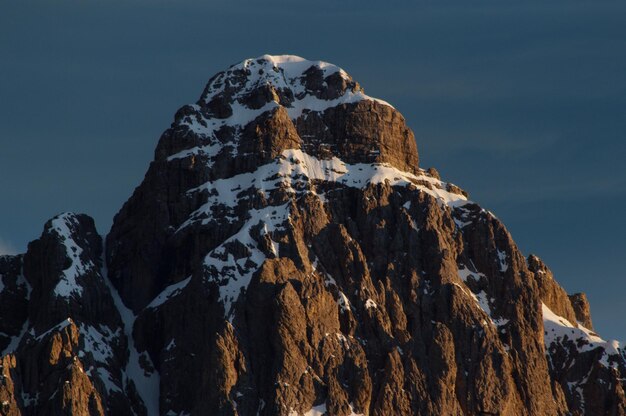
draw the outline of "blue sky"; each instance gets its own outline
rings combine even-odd
[[[100,233],[108,232],[113,216],[143,178],[158,138],[180,106],[197,100],[209,76],[235,62],[266,53],[289,53],[332,62],[346,69],[372,95],[387,100],[402,112],[416,135],[422,167],[435,166],[445,179],[461,185],[473,198],[504,221],[523,252],[542,256],[568,292],[585,291],[589,296],[596,328],[606,337],[626,340],[626,270],[622,260],[625,253],[626,151],[626,3],[622,1],[396,1],[267,1],[256,3],[240,1],[64,1],[13,1],[4,5],[0,23],[0,252],[20,252],[40,233],[45,220],[62,211],[85,212],[95,217]]]

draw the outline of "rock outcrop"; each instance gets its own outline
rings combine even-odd
[[[13,305],[15,311],[3,309],[2,322],[11,322],[1,330],[7,336],[3,348],[1,369],[0,398],[7,414],[132,414],[132,389],[124,375],[128,354],[127,341],[121,317],[102,274],[102,239],[97,233],[92,219],[85,215],[77,215],[67,213],[58,216],[47,222],[40,238],[30,243],[26,255],[0,258],[5,267],[0,272],[5,287],[0,293],[2,305]],[[137,409],[143,408],[141,403],[136,403]]]
[[[625,415],[626,354],[616,341],[604,341],[594,332],[585,294],[567,295],[538,256],[524,257],[503,224],[454,184],[443,182],[435,169],[421,170],[415,140],[401,114],[387,103],[367,96],[347,73],[334,65],[288,56],[264,56],[240,63],[212,77],[197,103],[181,108],[159,142],[145,178],[116,216],[104,250],[91,218],[67,213],[52,219],[24,256],[0,257],[0,347],[3,351],[0,414],[323,415]]]
[[[590,307],[585,293],[577,293],[569,296],[570,301],[574,311],[576,317],[576,321],[581,324],[588,329],[593,330],[593,326],[591,318]]]

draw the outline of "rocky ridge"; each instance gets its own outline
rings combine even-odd
[[[501,221],[472,201],[460,187],[442,181],[435,169],[419,169],[416,143],[401,114],[388,103],[369,97],[345,71],[331,64],[294,57],[267,55],[240,63],[212,77],[197,103],[180,108],[171,127],[163,133],[144,180],[118,213],[104,244],[89,216],[66,213],[53,218],[23,256],[0,256],[0,415],[68,414],[363,415],[423,414],[512,415],[625,415],[626,354],[616,341],[605,341],[594,332],[585,294],[568,295],[554,279],[548,267],[535,255],[524,258]]]

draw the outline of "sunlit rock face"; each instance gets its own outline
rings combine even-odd
[[[331,64],[294,57],[266,55],[234,65],[211,78],[197,102],[179,109],[170,128],[162,134],[145,178],[116,216],[104,243],[89,216],[66,213],[53,218],[25,255],[0,257],[0,344],[1,360],[0,414],[297,415],[617,415],[625,413],[624,380],[626,372],[624,352],[616,341],[606,341],[592,331],[591,314],[584,294],[567,295],[538,256],[523,257],[501,221],[479,206],[460,187],[443,181],[435,169],[421,170],[415,140],[401,114],[386,102],[370,97],[345,71]]]

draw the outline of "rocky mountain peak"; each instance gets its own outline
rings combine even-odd
[[[404,119],[394,108],[384,101],[367,96],[359,85],[340,67],[321,61],[310,61],[291,55],[275,56],[266,55],[253,59],[248,59],[212,77],[197,103],[182,107],[177,113],[170,133],[163,136],[157,148],[157,159],[175,160],[190,157],[217,165],[210,174],[225,176],[234,172],[249,171],[281,155],[282,150],[303,148],[307,153],[325,159],[335,156],[348,162],[369,162],[388,163],[402,170],[415,173],[418,165],[418,156],[412,132],[406,127]]]
[[[66,213],[51,219],[25,255],[0,257],[0,414],[271,415],[291,416],[426,415],[625,415],[626,354],[618,342],[603,339],[593,331],[585,294],[568,295],[539,256],[524,257],[503,224],[458,187],[443,181],[437,169],[420,170],[415,139],[397,109],[368,96],[348,74],[335,66],[291,56],[264,56],[239,63],[213,77],[197,103],[182,107],[160,139],[147,175],[115,217],[104,245],[89,216]]]
[[[365,95],[361,87],[342,69],[332,64],[321,61],[311,61],[294,55],[284,55],[278,56],[264,55],[257,58],[247,59],[212,77],[201,96],[199,104],[218,109],[230,106],[226,111],[215,111],[215,117],[228,116],[242,109],[257,110],[273,102],[288,109],[289,116],[293,119],[298,118],[303,112],[318,111],[340,104],[352,103],[364,100],[374,100],[386,105],[390,105],[382,100],[377,100]]]

